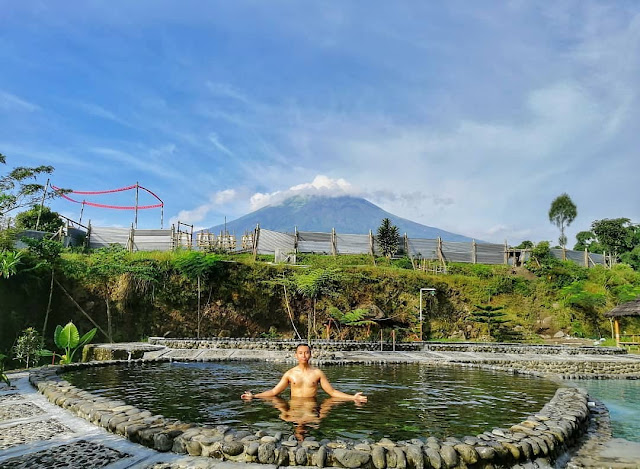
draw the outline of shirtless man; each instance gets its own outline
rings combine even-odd
[[[290,384],[291,388],[291,398],[303,398],[316,397],[319,383],[325,392],[332,397],[347,400],[352,400],[358,403],[367,402],[367,397],[360,392],[352,395],[334,389],[323,372],[319,369],[311,366],[309,363],[311,356],[311,350],[308,344],[300,344],[296,349],[295,355],[298,362],[297,366],[290,369],[284,374],[280,381],[273,389],[256,394],[254,394],[250,391],[245,391],[241,397],[242,399],[263,398],[267,398],[276,396],[283,392]]]

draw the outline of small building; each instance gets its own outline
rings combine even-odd
[[[640,297],[633,300],[623,303],[617,306],[605,314],[605,317],[613,318],[614,326],[614,333],[617,346],[640,346],[640,335],[631,336],[623,335],[621,341],[620,328],[620,318],[627,317],[640,317]]]

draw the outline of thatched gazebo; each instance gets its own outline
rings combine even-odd
[[[620,347],[621,343],[620,338],[620,333],[619,318],[624,317],[636,317],[640,316],[640,296],[634,300],[626,302],[617,306],[605,314],[606,317],[613,318],[614,324],[614,330],[617,347]],[[629,342],[625,341],[622,345],[632,345],[639,346],[640,342],[636,340]]]

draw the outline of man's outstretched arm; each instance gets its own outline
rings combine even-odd
[[[352,395],[336,390],[331,384],[324,373],[321,371],[319,371],[320,375],[320,383],[323,390],[332,397],[342,399],[352,400],[356,402],[367,402],[367,397],[361,392],[357,392],[356,394]]]
[[[288,373],[285,373],[277,385],[273,389],[266,391],[260,393],[254,394],[250,391],[245,391],[241,396],[242,399],[251,399],[255,397],[259,398],[268,397],[272,397],[276,396],[284,391],[288,387],[289,383]]]

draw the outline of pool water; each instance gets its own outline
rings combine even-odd
[[[635,380],[615,379],[610,380],[594,380],[568,381],[566,384],[587,389],[590,395],[596,398],[604,403],[608,409],[610,413],[612,432],[613,437],[626,439],[631,441],[640,442],[640,381]]]
[[[257,361],[253,362],[174,363],[134,364],[86,368],[66,373],[63,377],[73,384],[96,394],[125,401],[129,404],[172,418],[209,425],[229,424],[238,429],[280,431],[330,439],[378,439],[384,437],[399,440],[417,438],[474,435],[498,426],[502,427],[518,423],[529,415],[539,411],[554,394],[558,385],[548,380],[468,368],[420,364],[331,366],[323,369],[335,388],[351,394],[361,390],[368,396],[369,402],[360,406],[352,402],[332,402],[324,392],[320,392],[315,402],[300,405],[296,402],[289,402],[289,392],[285,391],[279,401],[255,399],[246,402],[240,399],[242,392],[249,389],[255,393],[272,388],[290,365]]]

